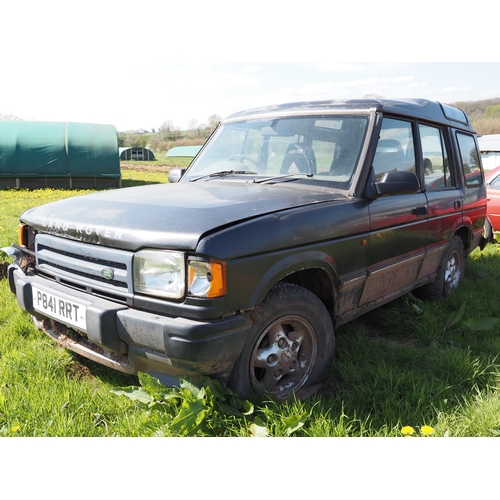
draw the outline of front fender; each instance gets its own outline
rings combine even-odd
[[[300,271],[319,269],[326,273],[332,285],[334,296],[339,284],[339,280],[334,259],[329,255],[320,251],[305,251],[296,254],[290,255],[272,265],[262,277],[257,287],[255,288],[250,300],[249,307],[254,307],[262,302],[262,301],[274,285],[291,275]]]

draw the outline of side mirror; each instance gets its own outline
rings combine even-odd
[[[375,188],[378,195],[413,193],[419,191],[420,187],[419,181],[415,173],[411,172],[394,170],[385,173],[380,180],[374,183]]]
[[[169,173],[168,177],[169,183],[177,183],[181,179],[184,174],[186,170],[187,169],[181,168],[173,168]]]

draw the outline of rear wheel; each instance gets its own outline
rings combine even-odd
[[[437,271],[435,281],[424,286],[419,289],[419,293],[429,299],[436,299],[449,294],[456,290],[463,278],[465,266],[465,251],[463,241],[459,236],[455,235],[450,242],[442,257],[442,259]]]
[[[312,387],[320,382],[326,368],[330,365],[334,350],[334,333],[331,318],[325,306],[313,293],[299,286],[285,283],[276,286],[271,290],[256,312],[256,317],[243,350],[233,370],[229,384],[241,397],[250,398],[254,395],[267,395],[283,401],[293,394],[300,397],[310,391]]]

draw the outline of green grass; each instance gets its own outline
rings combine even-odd
[[[171,157],[167,156],[166,152],[155,152],[155,160],[151,161],[129,160],[122,160],[120,164],[124,165],[147,166],[152,168],[157,167],[165,166],[186,167],[190,164],[193,158],[191,157]]]
[[[497,325],[489,330],[472,330],[466,326],[466,320],[498,316],[498,284],[500,280],[500,247],[494,242],[483,251],[476,250],[466,262],[466,278],[456,293],[440,301],[421,301],[409,294],[338,329],[336,333],[336,355],[322,390],[307,400],[284,403],[264,402],[247,411],[225,413],[215,398],[203,393],[194,395],[187,389],[172,391],[164,401],[159,396],[149,405],[111,392],[121,387],[140,386],[138,377],[126,376],[86,360],[54,345],[50,339],[35,329],[28,315],[19,309],[5,279],[0,279],[0,436],[181,436],[189,433],[222,436],[401,436],[403,426],[413,426],[416,436],[423,425],[432,426],[435,436],[498,436],[500,432],[500,361],[500,329]],[[83,194],[89,191],[49,190],[6,190],[0,192],[3,201],[0,216],[0,248],[15,241],[19,214],[27,208],[61,198]],[[123,170],[123,185],[166,182],[166,173]],[[192,415],[205,415],[203,428],[181,426],[183,412],[196,408]],[[463,307],[463,316],[451,327],[446,325]]]
[[[164,183],[168,182],[168,172],[162,171],[158,171],[152,170],[148,171],[126,170],[122,170],[122,187],[132,187],[140,185]]]

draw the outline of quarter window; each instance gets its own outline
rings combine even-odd
[[[476,186],[482,184],[482,175],[480,167],[479,159],[476,148],[474,138],[469,135],[461,133],[457,133],[457,136],[465,181],[466,186]]]

